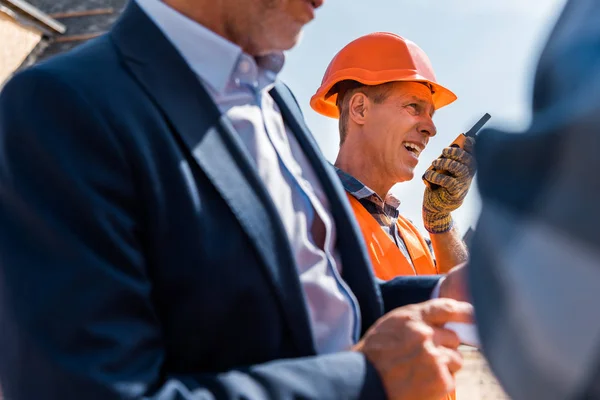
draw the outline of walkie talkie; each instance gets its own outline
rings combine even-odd
[[[464,148],[464,144],[467,137],[471,137],[475,138],[478,132],[487,122],[491,117],[490,113],[486,113],[472,128],[465,133],[459,134],[457,138],[453,141],[450,147]],[[424,179],[425,185],[433,189],[435,189],[438,185],[432,183]],[[432,164],[427,170],[435,170]],[[443,171],[439,171],[437,172],[443,173]]]

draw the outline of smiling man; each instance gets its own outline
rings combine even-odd
[[[70,52],[21,72],[8,82],[0,94],[0,384],[6,400],[238,399],[259,400],[292,399],[437,400],[454,388],[453,374],[462,366],[457,335],[444,327],[447,322],[468,322],[473,318],[471,305],[446,298],[430,300],[436,286],[444,298],[460,287],[461,275],[405,277],[383,282],[374,280],[367,251],[338,178],[318,150],[291,91],[277,78],[285,60],[282,52],[292,47],[322,1],[294,0],[133,0],[110,32]]]
[[[423,222],[430,235],[435,261],[428,242],[411,222],[398,213],[399,201],[388,192],[395,184],[411,180],[420,155],[436,132],[432,117],[436,110],[455,101],[457,96],[437,82],[428,57],[416,44],[392,33],[374,33],[356,39],[345,47],[334,57],[325,74],[321,86],[311,100],[311,108],[323,115],[339,119],[340,149],[335,165],[337,172],[343,183],[366,241],[376,275],[385,281],[400,275],[422,275],[442,273],[467,260],[468,253],[452,220],[451,213],[461,205],[467,193],[475,171],[475,161],[471,153],[474,144],[469,138],[464,148],[446,148],[440,157],[433,162],[434,169],[426,172],[424,178],[433,184],[425,189],[423,205]]]

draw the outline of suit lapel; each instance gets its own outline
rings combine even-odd
[[[183,151],[189,155],[205,173],[231,210],[250,239],[264,263],[265,270],[281,302],[291,333],[301,354],[313,354],[315,350],[303,295],[288,240],[276,209],[257,173],[243,144],[228,119],[223,116],[195,75],[175,49],[136,4],[132,2],[111,33],[114,41],[121,52],[128,67],[160,109],[172,127],[172,132]]]
[[[363,332],[375,322],[382,314],[383,306],[378,287],[375,283],[371,265],[365,245],[350,205],[346,197],[345,192],[333,168],[324,159],[317,144],[305,123],[304,119],[297,102],[290,90],[282,83],[278,82],[270,93],[278,105],[286,122],[293,133],[314,169],[330,202],[331,212],[335,221],[337,232],[337,246],[341,254],[343,267],[342,276],[352,290],[358,301],[361,311]]]

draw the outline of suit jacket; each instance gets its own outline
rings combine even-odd
[[[480,134],[476,148],[479,167],[478,184],[482,197],[483,208],[471,249],[471,285],[477,319],[484,350],[492,368],[513,400],[544,399],[600,399],[600,320],[598,316],[598,290],[600,286],[600,238],[598,234],[600,181],[596,175],[600,167],[600,35],[600,2],[596,0],[569,0],[542,53],[535,78],[532,125],[519,135],[490,129]]]
[[[5,87],[0,100],[0,378],[7,399],[100,399],[153,397],[163,399],[264,398],[384,398],[383,388],[375,370],[360,353],[348,352],[316,357],[304,300],[289,244],[275,207],[227,117],[222,116],[192,71],[146,15],[133,2],[110,33],[69,53],[16,75]],[[323,184],[337,228],[344,277],[360,304],[363,333],[386,309],[427,299],[437,278],[402,278],[379,287],[371,274],[368,256],[342,188],[332,168],[323,159],[288,88],[279,82],[271,93]]]

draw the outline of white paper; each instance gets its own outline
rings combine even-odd
[[[469,323],[447,322],[444,327],[455,332],[458,336],[462,344],[468,345],[473,347],[480,348],[480,343],[476,326],[473,324]]]

